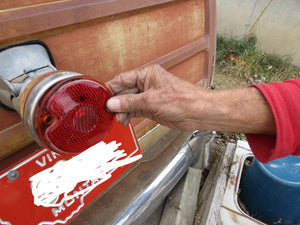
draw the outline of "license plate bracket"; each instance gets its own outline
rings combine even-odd
[[[14,225],[33,224],[66,224],[76,215],[97,197],[122,174],[129,168],[132,163],[123,166],[116,169],[111,172],[111,177],[104,182],[81,195],[75,197],[66,201],[61,206],[51,207],[38,206],[34,204],[34,199],[31,184],[29,178],[42,171],[53,166],[61,160],[68,160],[72,157],[61,155],[47,149],[42,148],[26,157],[0,173],[0,224],[10,224]],[[115,141],[121,144],[120,148],[124,150],[127,155],[136,156],[141,154],[140,148],[131,124],[125,127],[115,122],[110,132],[103,141],[107,143]],[[89,180],[78,184],[72,192],[81,191],[91,186],[94,181]]]

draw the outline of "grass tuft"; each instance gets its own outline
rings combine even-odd
[[[257,41],[256,37],[250,37],[239,40],[231,37],[217,36],[217,43],[216,66],[217,73],[223,74],[232,77],[247,80],[248,84],[255,83],[265,83],[273,81],[283,81],[287,79],[300,77],[300,69],[292,64],[292,58],[289,56],[281,56],[268,53],[257,48]]]

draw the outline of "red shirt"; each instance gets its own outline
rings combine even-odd
[[[252,150],[256,158],[263,163],[266,163],[273,160],[290,155],[300,155],[300,79],[291,79],[281,83],[277,82],[273,82],[266,84],[253,85],[259,89],[267,101],[273,113],[276,125],[276,135],[245,134]]]

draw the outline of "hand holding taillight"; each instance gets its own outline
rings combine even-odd
[[[122,125],[127,125],[132,117],[146,117],[169,127],[181,130],[207,130],[226,131],[248,133],[265,133],[272,134],[276,133],[275,122],[270,108],[265,99],[258,89],[253,87],[227,90],[208,90],[190,83],[175,76],[168,72],[158,65],[152,65],[139,69],[123,73],[106,83],[109,88],[117,95],[109,100],[107,105],[110,110],[117,113],[116,118]]]
[[[203,89],[194,85],[171,74],[158,65],[153,65],[139,69],[123,73],[106,83],[106,84],[116,96],[108,100],[107,106],[112,112],[116,112],[116,118],[118,122],[126,126],[132,117],[146,117],[169,127],[182,130],[196,130],[196,124],[191,122],[190,117],[193,112],[193,105],[195,102],[202,94]]]

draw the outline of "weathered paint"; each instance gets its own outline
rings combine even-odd
[[[58,69],[78,72],[95,78],[104,82],[121,72],[132,69],[151,63],[158,63],[175,74],[194,83],[207,87],[210,83],[214,68],[215,37],[216,33],[215,0],[199,0],[195,1],[181,0],[153,0],[139,1],[135,0],[125,1],[105,1],[95,0],[81,1],[77,0],[67,1],[40,0],[28,1],[19,0],[16,6],[16,1],[10,2],[1,2],[0,7],[0,25],[3,31],[0,40],[0,47],[32,39],[40,39],[48,45],[53,55]],[[27,136],[18,114],[14,112],[10,112],[0,108],[0,158],[31,143],[32,139]],[[133,122],[138,137],[144,135],[148,130],[153,128],[154,124],[144,119],[138,119]],[[14,141],[18,136],[18,142]]]
[[[234,156],[232,163],[228,181],[220,212],[220,215],[218,224],[227,225],[232,225],[236,224],[237,225],[241,224],[254,225],[260,225],[265,224],[251,217],[242,210],[238,202],[239,187],[245,160],[248,157],[252,157],[253,154],[247,142],[245,141],[238,141]]]

